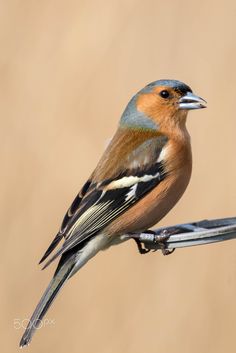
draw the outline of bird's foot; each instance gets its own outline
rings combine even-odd
[[[170,250],[166,248],[166,242],[169,238],[174,232],[172,231],[163,230],[160,234],[156,235],[155,233],[154,242],[157,243],[159,245],[163,255],[166,256],[172,254],[175,250],[175,248],[174,248]]]
[[[145,230],[144,234],[149,234],[153,235],[153,242],[159,245],[159,247],[162,252],[162,253],[164,256],[169,255],[173,253],[175,249],[172,249],[170,250],[166,248],[166,241],[169,239],[170,235],[174,234],[176,232],[172,230],[172,231],[163,230],[160,234],[156,234],[156,232],[152,230]],[[140,254],[145,254],[151,251],[151,250],[154,252],[158,250],[157,248],[155,249],[146,248],[144,243],[140,239],[134,238],[132,239],[134,239],[136,243]]]

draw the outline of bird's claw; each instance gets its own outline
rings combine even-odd
[[[175,251],[175,248],[171,249],[171,250],[164,248],[160,250],[163,252],[161,253],[165,256],[170,255]]]
[[[166,256],[172,254],[175,250],[175,248],[174,248],[170,250],[166,248],[166,239],[167,241],[172,233],[173,232],[168,232],[167,230],[163,230],[160,234],[156,235],[155,234],[154,241],[156,244],[157,242],[160,247],[163,255]]]

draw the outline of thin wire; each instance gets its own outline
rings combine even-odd
[[[161,237],[166,237],[166,240],[164,240],[164,248],[169,249],[180,248],[207,244],[224,241],[236,238],[236,217],[229,218],[209,220],[205,220],[197,222],[188,223],[175,225],[170,227],[162,227],[157,229],[153,231],[153,234],[143,232],[139,234],[137,233],[127,235],[127,238],[134,238],[139,240],[144,244],[145,248],[154,250],[163,249],[163,243],[157,240]]]

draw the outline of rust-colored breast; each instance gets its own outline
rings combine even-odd
[[[137,232],[142,231],[151,227],[161,220],[174,206],[183,194],[189,182],[191,176],[192,164],[190,142],[188,141],[182,144],[175,141],[170,141],[167,147],[167,154],[165,157],[168,161],[166,165],[168,176],[154,189],[147,194],[147,195],[109,225],[106,230],[107,230],[108,234],[119,235],[130,232]]]

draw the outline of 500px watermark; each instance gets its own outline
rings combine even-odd
[[[35,329],[39,329],[46,326],[50,326],[55,325],[55,319],[47,319],[39,320],[40,319],[33,321],[32,325]],[[22,319],[16,318],[13,321],[13,325],[15,329],[26,329],[26,328],[30,322],[30,319],[26,318]]]

